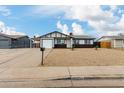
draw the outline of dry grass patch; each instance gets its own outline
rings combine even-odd
[[[111,66],[120,65],[124,65],[124,51],[122,51],[114,49],[107,49],[101,48],[97,50],[96,50],[93,48],[81,48],[79,49],[74,49],[74,51],[73,51],[70,49],[53,49],[53,50],[45,60],[45,65],[43,66]]]

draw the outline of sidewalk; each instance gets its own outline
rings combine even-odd
[[[84,67],[41,67],[23,68],[0,68],[0,87],[124,87],[124,66],[90,66],[86,67],[86,66]]]

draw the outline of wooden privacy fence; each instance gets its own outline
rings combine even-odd
[[[111,48],[111,42],[100,42],[101,49],[102,48]]]

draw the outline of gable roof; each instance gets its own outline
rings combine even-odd
[[[54,33],[59,33],[68,37],[70,37],[70,36],[61,32],[57,31],[52,31],[54,32],[51,32],[41,36],[39,37],[41,38],[47,35]]]
[[[86,35],[68,35],[58,31],[55,31],[51,32],[41,36],[39,37],[41,38],[47,35],[54,33],[59,33],[68,37],[76,38],[89,39],[94,39],[96,38]]]
[[[0,35],[8,38],[15,39],[21,38],[24,37],[29,37],[25,35],[9,35],[1,33],[0,34]]]

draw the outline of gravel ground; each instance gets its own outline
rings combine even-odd
[[[70,49],[53,49],[53,50],[45,60],[45,66],[107,66],[124,65],[124,52],[121,48],[121,50],[117,49],[109,49],[101,48],[97,50],[96,50],[93,48],[83,48],[79,49],[74,49],[74,51],[73,51]]]

